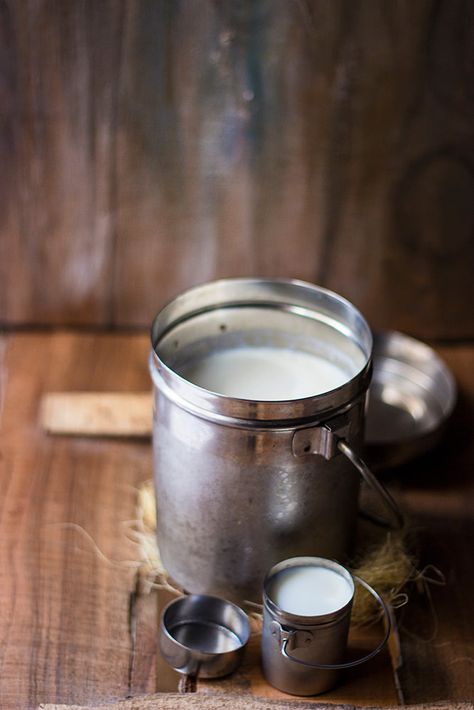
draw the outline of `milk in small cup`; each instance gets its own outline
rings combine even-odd
[[[333,569],[315,564],[292,567],[282,571],[275,579],[268,592],[271,598],[279,608],[288,613],[300,616],[320,616],[333,613],[345,607],[352,599],[354,592],[354,587],[346,578]]]

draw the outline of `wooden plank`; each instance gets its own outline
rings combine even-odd
[[[115,202],[115,147],[117,132],[117,96],[119,88],[122,15],[123,3],[114,1],[75,3],[39,2],[32,8],[26,0],[3,3],[0,15],[0,31],[5,81],[2,85],[2,121],[0,125],[0,188],[2,196],[0,254],[0,320],[11,323],[103,323],[108,321],[113,308],[110,298],[114,276]]]
[[[150,476],[151,458],[149,444],[77,439],[52,439],[41,432],[38,423],[39,400],[44,390],[100,388],[143,390],[149,386],[147,367],[148,338],[144,336],[80,335],[63,334],[39,335],[21,334],[2,338],[3,356],[1,363],[3,406],[0,439],[0,526],[0,589],[0,705],[4,710],[35,707],[39,702],[98,702],[155,690],[155,669],[149,642],[144,642],[141,629],[134,646],[130,626],[130,601],[135,590],[135,563],[137,552],[124,524],[136,515],[136,485]]]
[[[202,708],[209,710],[311,710],[314,706],[305,699],[294,699],[293,703],[288,700],[273,700],[252,698],[247,696],[242,696],[218,694],[206,696],[193,694],[169,694],[165,695],[157,695],[104,705],[83,707],[59,705],[41,705],[39,710],[187,710],[198,710]],[[411,710],[471,710],[474,706],[470,701],[465,703],[444,703],[411,705]],[[318,706],[319,710],[355,710],[354,705],[336,705],[320,702]]]
[[[221,276],[254,274],[300,277],[334,289],[353,300],[377,328],[399,328],[420,337],[473,337],[472,294],[474,148],[471,116],[473,73],[468,58],[473,38],[472,7],[461,0],[408,2],[332,0],[257,0],[251,3],[156,0],[66,3],[11,1],[1,5],[0,26],[5,73],[0,131],[0,191],[4,197],[0,211],[0,323],[147,324],[164,301],[194,283]]]
[[[80,393],[63,392],[59,393],[46,393],[42,399],[40,415],[41,425],[46,432],[53,434],[88,436],[144,437],[150,437],[152,430],[152,414],[153,404],[152,395],[147,393]]]
[[[135,589],[130,596],[129,607],[129,626],[131,641],[131,660],[129,672],[129,693],[131,697],[147,692],[152,693],[158,690],[162,690],[169,675],[168,670],[159,669],[158,660],[157,635],[159,626],[159,614],[158,595],[155,590],[145,592],[141,587],[139,575],[137,575]],[[175,682],[171,688],[174,692],[178,686]]]
[[[459,387],[459,403],[443,444],[432,454],[406,467],[397,474],[399,478],[399,496],[405,509],[411,516],[415,527],[422,567],[427,564],[437,569],[445,582],[442,586],[427,583],[429,596],[420,594],[415,584],[409,590],[410,602],[401,618],[401,633],[404,664],[399,673],[407,703],[470,700],[474,698],[474,584],[473,548],[474,540],[474,443],[472,435],[474,428],[474,391],[473,348],[468,346],[438,348],[456,375]],[[439,574],[430,567],[425,571],[428,577],[439,580]]]

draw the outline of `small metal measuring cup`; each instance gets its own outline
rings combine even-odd
[[[263,599],[264,603],[262,643],[261,647],[263,672],[268,682],[279,690],[295,695],[306,696],[319,694],[327,691],[337,683],[340,671],[360,665],[377,655],[387,642],[392,627],[388,610],[380,595],[364,581],[336,562],[318,557],[296,557],[279,563],[270,570],[265,579]],[[347,582],[352,592],[350,599],[345,605],[332,612],[316,616],[303,616],[287,612],[278,606],[271,595],[276,579],[288,569],[305,566],[314,566],[327,568],[341,575]],[[343,662],[346,647],[355,588],[354,580],[374,596],[384,613],[386,622],[384,638],[373,651],[353,661]]]
[[[215,678],[227,675],[234,671],[241,662],[244,650],[250,635],[250,627],[247,615],[240,607],[224,599],[207,595],[187,595],[172,601],[164,608],[161,619],[159,642],[162,655],[169,665],[179,672],[203,678]]]

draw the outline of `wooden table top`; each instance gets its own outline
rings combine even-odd
[[[163,675],[156,651],[157,604],[154,596],[137,595],[136,553],[126,523],[135,517],[137,485],[151,477],[151,449],[148,441],[47,437],[37,423],[40,396],[47,391],[147,391],[150,387],[147,365],[148,336],[144,334],[24,333],[0,335],[0,709],[35,708],[41,703],[98,704],[162,690],[173,691],[174,677]],[[460,402],[444,442],[436,452],[392,474],[390,484],[392,492],[415,522],[421,565],[434,565],[445,575],[446,586],[429,586],[429,597],[413,590],[400,622],[404,664],[399,675],[406,703],[471,701],[474,697],[474,485],[472,429],[474,417],[474,346],[453,345],[436,348],[456,373],[460,389]]]

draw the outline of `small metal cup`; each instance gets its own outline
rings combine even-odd
[[[359,665],[371,659],[383,648],[389,637],[391,625],[388,609],[379,594],[362,579],[350,573],[346,568],[333,561],[317,557],[296,557],[279,563],[270,570],[265,579],[263,599],[264,605],[262,641],[262,663],[264,675],[269,683],[283,692],[301,696],[316,695],[327,691],[337,685],[340,670]],[[333,612],[316,616],[302,616],[286,612],[280,608],[272,597],[272,588],[276,578],[291,567],[314,566],[329,568],[344,577],[352,589],[352,595],[348,603]],[[382,608],[386,621],[386,629],[383,639],[375,649],[368,654],[353,661],[344,663],[343,659],[346,648],[355,586],[354,579],[373,595]]]
[[[215,678],[227,675],[234,671],[241,662],[244,650],[250,635],[250,628],[248,618],[244,611],[236,605],[221,598],[207,595],[187,595],[172,601],[164,608],[161,619],[159,643],[162,655],[169,665],[179,672],[204,678]]]

